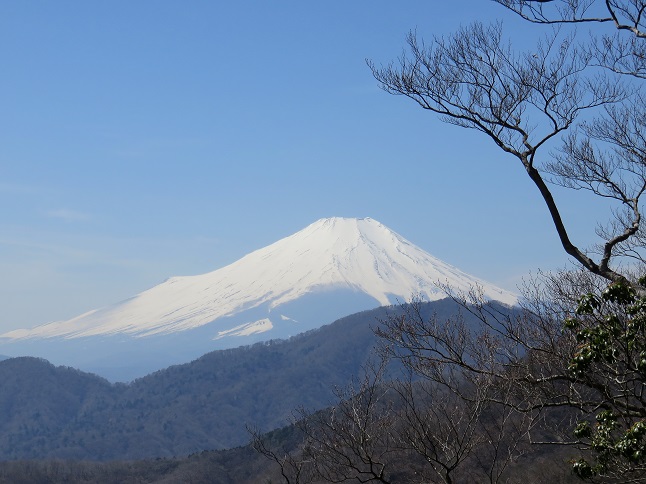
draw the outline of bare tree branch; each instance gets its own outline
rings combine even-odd
[[[590,58],[575,47],[571,37],[563,37],[555,32],[538,45],[534,53],[517,54],[503,41],[501,24],[486,26],[476,23],[447,38],[436,38],[428,46],[412,32],[408,38],[410,57],[402,56],[398,64],[379,68],[369,61],[373,74],[386,92],[411,98],[423,108],[438,114],[446,122],[483,132],[503,150],[519,160],[544,200],[565,251],[588,270],[612,281],[625,280],[625,276],[610,266],[614,246],[633,235],[633,230],[608,242],[602,258],[598,263],[572,242],[556,202],[537,165],[537,156],[544,145],[573,126],[582,112],[620,102],[627,94],[623,87],[599,76],[591,79],[582,74],[589,68]]]

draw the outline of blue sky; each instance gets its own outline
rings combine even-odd
[[[336,2],[270,1],[211,2],[162,0],[95,2],[63,0],[55,2],[0,2],[0,251],[0,331],[63,319],[129,297],[172,276],[210,272],[326,216],[373,217],[440,259],[512,291],[527,272],[562,267],[567,262],[538,194],[519,166],[478,133],[447,125],[406,99],[387,95],[377,87],[364,59],[387,64],[403,51],[406,33],[413,28],[424,37],[449,33],[475,20],[502,20],[512,40],[533,28],[487,0],[397,2],[368,0]],[[584,247],[594,241],[593,219],[586,219],[590,200],[558,191],[566,222],[573,223],[573,239]]]

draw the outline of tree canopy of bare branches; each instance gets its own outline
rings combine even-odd
[[[411,98],[423,108],[439,115],[443,121],[482,132],[504,151],[520,162],[545,203],[565,251],[586,269],[611,281],[627,280],[611,259],[637,249],[629,241],[638,234],[641,221],[640,198],[646,186],[643,170],[643,116],[633,116],[643,110],[643,102],[635,86],[622,83],[606,70],[594,68],[593,56],[577,43],[575,36],[556,31],[549,34],[530,52],[518,53],[504,40],[502,24],[486,25],[475,23],[446,38],[435,38],[427,44],[414,33],[408,35],[409,54],[382,68],[369,61],[373,74],[386,92]],[[599,259],[595,260],[590,252],[572,241],[550,187],[550,171],[561,185],[573,188],[587,188],[596,194],[613,200],[617,216],[604,227]],[[567,134],[560,156],[554,156],[549,147],[557,137]],[[586,124],[579,121],[589,111],[599,116]],[[607,144],[615,150],[608,156]]]
[[[641,277],[646,259],[646,237],[642,222],[642,197],[646,189],[646,103],[642,82],[646,77],[646,0],[493,0],[531,23],[548,27],[543,38],[531,51],[517,52],[504,37],[502,24],[472,24],[449,36],[424,40],[413,31],[407,36],[408,52],[388,65],[367,64],[385,92],[407,97],[445,122],[483,134],[524,169],[546,207],[563,248],[579,265],[581,270],[542,275],[525,283],[522,307],[517,311],[486,302],[476,288],[469,294],[455,294],[450,287],[444,289],[465,311],[448,320],[423,315],[418,300],[382,323],[378,330],[385,359],[401,363],[408,371],[408,378],[384,383],[381,371],[342,398],[329,415],[303,421],[311,457],[325,479],[392,482],[393,459],[406,463],[405,468],[430,481],[454,482],[467,464],[478,471],[476,482],[502,482],[531,444],[575,449],[580,455],[571,465],[579,478],[604,482],[643,482],[646,477],[646,278]],[[611,218],[597,221],[598,244],[586,248],[572,240],[552,191],[556,186],[590,193],[609,204]]]
[[[642,0],[494,0],[532,23],[552,25],[577,24],[597,24],[607,29],[600,33],[593,33],[584,50],[589,54],[596,64],[606,68],[617,74],[625,74],[639,78],[646,78],[646,46],[643,41],[646,37],[646,2]]]
[[[390,355],[426,377],[457,390],[453,373],[472,381],[490,378],[508,386],[515,399],[502,403],[524,413],[560,407],[576,408],[583,415],[575,433],[578,445],[586,442],[595,455],[593,465],[583,458],[573,468],[583,478],[629,475],[625,481],[644,478],[646,419],[642,357],[646,358],[646,335],[642,331],[642,311],[646,305],[644,280],[633,275],[643,270],[645,242],[641,216],[646,180],[645,107],[642,81],[646,76],[646,1],[637,0],[493,0],[532,23],[552,26],[533,52],[517,53],[503,39],[501,24],[486,26],[476,23],[448,37],[434,37],[428,44],[412,32],[408,37],[408,53],[385,67],[368,62],[374,76],[387,93],[406,96],[452,125],[481,131],[506,153],[520,162],[544,201],[564,250],[585,270],[612,283],[605,289],[591,278],[579,301],[571,297],[573,288],[581,288],[582,277],[571,274],[545,278],[526,299],[527,308],[523,319],[500,318],[474,297],[463,299],[463,306],[477,313],[482,323],[475,331],[458,321],[425,321],[415,314],[389,321],[380,335],[390,342]],[[613,218],[598,221],[596,233],[601,241],[587,249],[572,241],[552,192],[554,185],[591,193],[609,204]],[[574,25],[589,28],[584,41]],[[596,416],[594,426],[585,417]]]

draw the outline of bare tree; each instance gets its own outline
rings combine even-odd
[[[256,428],[247,427],[247,430],[251,437],[251,444],[254,450],[274,462],[280,471],[280,475],[286,484],[306,484],[314,482],[315,478],[311,462],[306,459],[302,454],[302,450],[298,448],[285,448],[284,443],[274,444],[270,441],[270,436],[261,434]]]
[[[641,95],[632,97],[632,105],[607,106],[603,116],[582,124],[576,132],[571,133],[565,138],[562,148],[546,166],[546,172],[553,175],[552,182],[568,188],[587,190],[600,197],[617,202],[614,220],[606,226],[598,226],[597,233],[603,240],[616,240],[617,244],[596,246],[596,250],[606,262],[614,255],[628,257],[644,262],[644,235],[641,226],[641,216],[640,201],[646,186],[646,105]]]
[[[529,425],[524,415],[519,416],[505,408],[494,408],[493,389],[483,379],[476,387],[467,381],[455,385],[459,393],[454,392],[454,388],[409,372],[393,380],[383,378],[387,360],[382,360],[380,365],[367,367],[363,378],[347,388],[337,390],[338,402],[328,409],[313,413],[300,409],[296,424],[305,436],[299,451],[290,453],[272,448],[263,437],[254,434],[254,448],[277,463],[285,482],[406,482],[413,483],[442,482],[448,484],[459,482],[508,482],[507,467],[527,450]]]
[[[451,321],[425,321],[414,313],[387,322],[379,335],[390,343],[390,355],[425,376],[455,389],[453,373],[467,380],[488,378],[507,388],[514,398],[494,401],[523,414],[545,415],[550,409],[569,408],[578,411],[576,432],[566,441],[593,452],[593,465],[583,458],[574,468],[581,477],[600,476],[620,482],[643,478],[646,448],[646,402],[643,395],[646,366],[646,338],[641,320],[646,304],[646,288],[638,276],[644,268],[646,243],[641,217],[641,198],[646,188],[646,109],[641,82],[646,76],[646,1],[634,0],[494,0],[531,22],[553,26],[533,53],[515,53],[503,39],[501,25],[473,25],[445,38],[435,37],[428,45],[413,33],[408,36],[409,53],[385,68],[368,63],[384,91],[407,97],[440,116],[443,121],[484,133],[498,146],[521,163],[546,205],[563,247],[588,273],[560,273],[527,287],[523,315],[511,318],[497,313],[476,294],[455,296],[465,309],[477,315],[481,324],[469,327],[457,318]],[[551,191],[552,185],[587,191],[608,202],[613,216],[596,227],[601,242],[587,250],[572,242]],[[574,25],[591,27],[583,43],[575,30],[566,28]],[[612,283],[607,289],[594,275]],[[563,141],[555,150],[557,138]]]
[[[318,478],[326,482],[342,482],[349,481],[390,483],[389,463],[394,461],[399,449],[392,431],[395,418],[390,390],[383,383],[384,362],[378,365],[367,365],[363,378],[345,388],[336,390],[338,402],[328,409],[313,414],[302,408],[298,413],[298,425],[306,436],[305,456],[312,461]]]
[[[588,270],[611,281],[627,279],[610,263],[619,245],[638,233],[640,220],[639,201],[645,185],[640,170],[631,165],[625,168],[638,179],[629,186],[618,179],[623,173],[607,172],[601,174],[591,183],[604,185],[603,197],[614,187],[613,198],[625,209],[615,227],[619,230],[606,233],[600,259],[595,261],[588,253],[572,242],[546,179],[543,164],[547,161],[557,162],[548,153],[541,159],[541,155],[555,138],[576,127],[581,113],[603,106],[612,106],[628,98],[631,91],[620,83],[605,76],[603,71],[591,72],[591,58],[576,45],[574,37],[552,32],[530,53],[515,53],[503,38],[501,24],[486,26],[476,23],[446,38],[435,38],[428,45],[413,33],[408,35],[409,55],[401,57],[398,63],[382,67],[369,63],[375,77],[386,92],[411,98],[423,108],[440,115],[443,121],[482,132],[504,151],[519,161],[543,198],[565,251]],[[594,139],[594,129],[589,127],[587,141]]]
[[[493,390],[490,379],[482,379],[477,386],[466,380],[449,387],[440,382],[425,378],[420,380],[417,374],[392,383],[400,398],[398,433],[404,448],[408,448],[422,457],[428,467],[418,473],[431,481],[439,477],[444,483],[461,482],[507,482],[509,476],[505,474],[507,467],[523,453],[528,440],[528,428],[525,416],[518,419],[506,408],[497,408],[491,397]]]
[[[423,317],[418,301],[407,307],[405,312],[387,319],[378,330],[385,358],[401,362],[410,372],[410,378],[388,385],[376,377],[344,395],[330,413],[304,420],[309,452],[321,477],[340,483],[348,479],[389,482],[398,462],[428,480],[455,481],[468,465],[478,464],[476,481],[502,482],[530,443],[578,449],[581,457],[573,467],[579,477],[607,482],[638,482],[646,477],[646,284],[633,262],[646,263],[646,239],[641,220],[641,198],[646,188],[646,106],[640,82],[646,75],[644,15],[646,4],[643,0],[494,0],[530,21],[553,26],[531,52],[515,52],[503,36],[501,23],[488,26],[476,23],[447,37],[435,37],[427,44],[414,33],[408,34],[408,53],[386,67],[368,63],[384,91],[409,98],[445,122],[483,133],[524,169],[546,206],[564,250],[580,264],[582,270],[541,275],[524,286],[523,306],[516,312],[485,301],[476,289],[466,295],[444,290],[476,319],[476,324],[459,314],[449,320]],[[610,204],[612,216],[598,225],[599,244],[588,249],[573,242],[552,192],[554,185],[592,193]],[[569,24],[612,27],[598,36],[592,31],[584,43]]]
[[[448,389],[465,401],[475,402],[468,389],[477,387],[481,404],[491,409],[494,415],[513,424],[508,434],[496,441],[508,445],[526,434],[531,443],[554,446],[570,446],[579,450],[581,458],[574,465],[575,473],[586,478],[598,477],[604,482],[638,482],[646,477],[646,384],[646,303],[631,286],[615,284],[604,289],[600,279],[587,272],[566,271],[556,274],[543,274],[541,281],[533,280],[524,287],[523,309],[512,313],[501,310],[500,305],[486,301],[475,291],[467,294],[449,293],[464,309],[477,317],[468,321],[460,313],[451,319],[423,318],[416,302],[405,314],[384,320],[378,332],[390,357],[400,361],[413,372]],[[483,455],[483,449],[479,449],[473,456]],[[581,292],[588,294],[579,300]]]
[[[640,228],[641,220],[639,203],[645,187],[646,145],[644,141],[645,104],[640,84],[633,83],[634,91],[625,103],[606,107],[601,116],[580,126],[566,137],[559,154],[546,164],[546,171],[554,176],[551,181],[564,187],[589,190],[596,195],[616,202],[613,220],[596,230],[602,240],[618,242],[594,247],[602,259],[600,266],[614,256],[635,258],[643,262],[644,235]],[[600,35],[595,30],[579,47],[591,65],[600,66],[621,77],[646,78],[646,1],[640,0],[494,0],[533,23],[552,25],[582,24],[608,26]]]

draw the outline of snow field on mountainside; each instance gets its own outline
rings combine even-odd
[[[300,231],[252,253],[225,267],[202,275],[174,277],[125,301],[86,313],[70,320],[42,325],[30,330],[16,330],[1,336],[12,339],[58,337],[69,338],[122,334],[140,337],[184,331],[215,322],[214,338],[232,334],[246,335],[271,330],[273,322],[267,318],[255,318],[232,327],[218,326],[218,320],[266,306],[271,311],[309,294],[336,289],[347,289],[368,295],[381,305],[392,304],[397,299],[404,302],[416,294],[427,300],[436,300],[445,296],[436,283],[447,284],[458,290],[467,290],[476,285],[482,288],[485,297],[512,305],[517,301],[515,295],[469,275],[437,259],[373,219],[328,218],[319,220]],[[291,319],[289,315],[280,314],[285,322]]]

